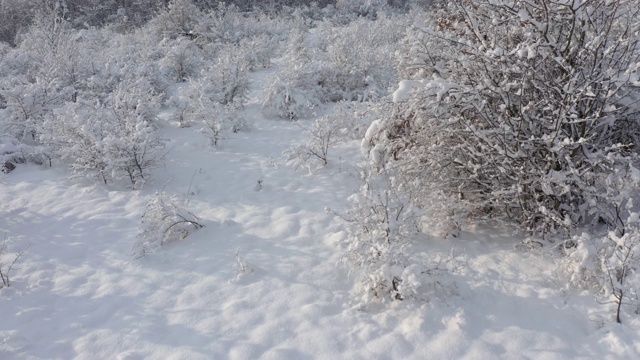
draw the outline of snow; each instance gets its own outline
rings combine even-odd
[[[410,93],[412,90],[424,85],[424,81],[420,80],[403,80],[399,82],[397,89],[393,92],[392,98],[394,103],[401,102],[408,100],[410,96]]]
[[[340,263],[346,224],[325,209],[343,209],[359,184],[349,167],[332,164],[309,175],[281,165],[281,153],[291,145],[304,140],[304,131],[293,122],[263,118],[254,91],[244,112],[252,122],[252,130],[223,140],[220,149],[214,149],[192,128],[181,128],[167,122],[163,135],[170,140],[164,167],[156,169],[143,188],[132,192],[126,184],[106,186],[95,179],[69,179],[65,169],[21,164],[13,173],[0,175],[0,232],[6,234],[11,252],[28,249],[15,272],[11,286],[0,289],[0,359],[493,359],[640,359],[640,321],[629,311],[622,325],[613,323],[609,307],[597,304],[590,295],[570,292],[553,280],[557,276],[553,257],[514,251],[511,235],[492,230],[474,229],[453,240],[436,238],[417,247],[424,254],[449,254],[453,249],[465,258],[465,266],[455,275],[453,293],[424,301],[403,301],[362,309],[349,304],[352,281]],[[206,226],[185,239],[169,244],[141,260],[132,258],[131,251],[144,207],[156,190],[190,197],[189,208]],[[339,146],[332,157],[358,162],[359,143]],[[266,71],[253,74],[254,90],[264,84]],[[254,271],[241,271],[239,263]]]
[[[18,151],[18,144],[17,140],[12,137],[8,136],[0,136],[0,156],[4,155],[11,154]],[[0,116],[2,116],[2,114],[0,111]],[[2,160],[2,157],[0,157],[0,160]]]

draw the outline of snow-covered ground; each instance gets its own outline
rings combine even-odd
[[[14,269],[11,286],[0,289],[0,359],[510,359],[640,359],[640,320],[627,313],[622,326],[614,323],[611,308],[596,303],[591,296],[567,292],[555,280],[554,261],[548,256],[514,251],[510,235],[480,228],[453,239],[434,239],[420,246],[425,252],[447,254],[454,251],[461,264],[451,283],[430,301],[403,301],[361,309],[349,304],[352,281],[340,263],[345,223],[324,209],[346,209],[348,197],[359,185],[351,165],[358,160],[358,143],[341,145],[332,156],[336,161],[312,173],[283,166],[282,151],[306,137],[302,129],[291,122],[262,117],[255,90],[245,111],[254,129],[224,140],[219,149],[212,149],[205,138],[190,128],[180,128],[167,122],[163,130],[170,140],[164,168],[158,168],[142,190],[133,191],[123,186],[104,186],[94,179],[69,179],[66,169],[21,165],[12,173],[0,176],[0,233],[6,234],[10,252],[28,249]],[[169,244],[143,259],[130,256],[142,213],[149,197],[158,191],[190,197],[189,208],[206,226],[183,240]],[[252,84],[257,88],[265,78],[260,72]],[[240,272],[238,260],[251,268]]]

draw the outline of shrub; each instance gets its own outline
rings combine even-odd
[[[8,247],[8,241],[6,237],[0,245],[0,290],[4,287],[8,287],[12,284],[11,280],[12,272],[17,270],[15,266],[20,259],[25,255],[26,249],[11,255],[5,253]]]
[[[308,116],[313,108],[319,104],[313,91],[306,91],[290,85],[291,81],[284,81],[277,77],[272,77],[263,92],[263,107],[268,115],[274,115],[281,118],[292,120]]]
[[[188,124],[199,123],[205,125],[201,132],[208,137],[212,146],[218,146],[221,139],[229,134],[249,130],[249,125],[240,112],[245,99],[246,83],[236,83],[235,91],[227,92],[233,86],[225,87],[220,86],[220,77],[206,75],[197,80],[191,80],[189,88],[184,89],[181,93],[181,98],[188,99],[182,115],[183,123]]]
[[[160,68],[171,79],[178,82],[183,82],[188,79],[199,75],[201,70],[202,65],[200,59],[202,56],[202,52],[194,42],[182,36],[174,40],[164,41],[164,46],[168,49],[163,59],[159,62]]]
[[[364,183],[359,193],[352,195],[349,199],[353,207],[340,217],[351,224],[347,241],[347,251],[343,259],[357,277],[355,295],[358,301],[365,305],[375,300],[385,301],[402,299],[407,295],[402,291],[403,271],[412,264],[408,248],[412,240],[418,233],[416,209],[412,208],[407,197],[395,192],[391,184],[395,179],[387,173],[376,174],[363,169],[363,177]]]
[[[422,28],[414,28],[407,39],[407,48],[401,53],[403,81],[394,95],[397,108],[378,125],[374,141],[378,158],[384,166],[396,169],[407,181],[399,185],[414,192],[417,205],[434,211],[453,206],[455,222],[464,219],[510,218],[531,233],[546,235],[566,234],[579,225],[602,221],[614,228],[621,225],[613,215],[620,199],[615,191],[611,191],[609,174],[635,161],[640,130],[637,119],[638,81],[638,64],[640,60],[640,39],[635,35],[640,29],[639,10],[634,1],[587,0],[576,6],[564,1],[465,1],[445,2],[435,7]],[[436,203],[433,194],[439,194],[444,203]]]
[[[181,205],[179,197],[175,196],[167,198],[166,194],[157,192],[150,200],[141,219],[141,223],[138,235],[133,247],[133,255],[137,258],[144,257],[164,244],[186,238],[193,231],[203,227],[198,218]]]
[[[351,103],[344,102],[337,104],[335,113],[321,117],[314,122],[312,126],[307,127],[298,122],[298,125],[308,134],[308,139],[306,143],[295,145],[284,152],[287,157],[287,164],[291,165],[297,168],[301,166],[308,166],[310,170],[314,166],[326,166],[329,162],[329,152],[332,147],[341,142],[349,140],[357,140],[362,138],[366,124],[363,114],[358,112],[359,103]]]
[[[154,94],[149,83],[143,79],[133,82],[120,83],[117,90],[109,96],[109,102],[104,104],[81,101],[74,103],[68,103],[45,123],[41,140],[52,147],[57,154],[69,161],[73,170],[81,176],[96,175],[104,182],[128,177],[134,187],[142,185],[151,168],[158,165],[163,155],[164,144],[166,140],[161,137],[155,125],[156,116],[159,106],[158,98]]]
[[[456,291],[454,275],[464,266],[463,259],[453,254],[446,255],[416,254],[414,244],[425,239],[420,229],[420,220],[423,215],[422,210],[412,206],[412,200],[408,194],[397,191],[398,175],[387,171],[379,172],[364,166],[361,172],[364,183],[359,192],[350,197],[351,208],[339,216],[348,223],[348,235],[345,242],[346,250],[343,260],[349,270],[350,275],[355,277],[355,286],[353,290],[353,301],[357,307],[365,307],[373,303],[403,300],[429,301],[434,299],[451,297]]]
[[[616,323],[621,323],[621,315],[625,307],[630,306],[636,311],[640,306],[640,274],[637,265],[640,260],[640,226],[637,212],[631,212],[625,222],[624,233],[617,233],[611,230],[606,236],[594,236],[584,233],[562,244],[563,249],[567,255],[567,259],[562,262],[563,271],[569,271],[569,284],[574,287],[593,291],[598,302],[602,304],[613,304]]]

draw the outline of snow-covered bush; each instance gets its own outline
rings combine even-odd
[[[236,93],[228,93],[226,88],[220,86],[221,76],[205,75],[196,80],[191,80],[189,88],[184,88],[180,94],[180,99],[184,99],[186,106],[181,114],[184,124],[203,124],[201,131],[210,141],[212,146],[219,146],[219,141],[230,134],[249,130],[249,125],[241,113],[245,96],[246,88],[244,83],[237,84]],[[228,96],[229,100],[225,101],[225,96]]]
[[[350,224],[347,242],[347,251],[343,259],[356,278],[355,300],[365,305],[374,300],[385,301],[404,298],[410,294],[401,291],[404,271],[411,265],[409,246],[418,233],[418,225],[419,213],[404,194],[396,193],[391,185],[396,179],[388,173],[375,174],[364,168],[362,172],[364,183],[359,193],[352,195],[349,200],[353,207],[340,216]]]
[[[34,144],[40,132],[46,115],[72,97],[73,89],[66,87],[55,78],[48,80],[41,78],[36,78],[34,82],[30,82],[25,76],[11,77],[5,81],[0,82],[0,94],[6,101],[6,115],[0,121],[1,131],[14,137],[23,142]]]
[[[11,284],[11,280],[12,272],[16,270],[16,265],[19,260],[25,255],[26,250],[21,251],[13,254],[7,254],[8,243],[8,239],[5,238],[0,245],[0,290],[4,287],[9,287]]]
[[[18,151],[20,144],[18,140],[11,136],[6,135],[2,135],[0,138],[0,170],[4,173],[9,173],[15,169],[15,155]]]
[[[123,35],[116,34],[109,30],[72,30],[66,21],[55,14],[44,13],[37,16],[29,32],[25,34],[19,47],[8,54],[0,64],[0,92],[6,108],[0,122],[0,131],[21,141],[19,160],[50,164],[55,155],[66,158],[80,174],[98,174],[104,182],[125,177],[139,185],[151,166],[155,165],[160,157],[163,141],[159,138],[154,122],[163,94],[156,89],[164,89],[166,83],[158,70],[158,63],[163,57],[162,51],[158,52],[158,39],[140,32]]]
[[[290,33],[285,51],[289,65],[281,67],[269,79],[261,94],[262,104],[266,114],[292,120],[305,117],[310,114],[312,109],[322,102],[317,79],[318,74],[311,59],[310,49],[305,43],[306,29],[295,29]]]
[[[78,89],[82,87],[82,80],[88,76],[89,63],[79,50],[80,42],[69,28],[69,24],[54,11],[37,13],[28,32],[23,35],[19,47],[5,54],[0,61],[0,96],[4,105],[8,110],[8,116],[0,120],[1,131],[11,135],[22,141],[35,142],[45,115],[53,109],[76,97]]]
[[[335,10],[331,19],[338,24],[346,25],[353,21],[361,19],[375,20],[378,16],[380,14],[388,13],[387,0],[337,0],[335,3]]]
[[[457,293],[456,276],[465,266],[464,257],[451,252],[447,254],[432,254],[420,251],[416,247],[426,239],[422,231],[422,218],[425,212],[413,205],[412,193],[398,189],[399,175],[386,170],[378,171],[365,163],[360,171],[364,182],[359,192],[349,197],[351,207],[345,213],[334,213],[347,223],[348,235],[344,243],[346,250],[343,260],[355,282],[352,301],[356,306],[365,307],[369,304],[399,300],[431,301],[435,299],[445,299]]]
[[[222,2],[218,2],[215,7],[208,12],[205,17],[198,22],[194,32],[200,44],[238,44],[244,39],[254,38],[257,36],[265,36],[270,39],[283,39],[296,22],[280,13],[266,14],[268,13],[258,11],[254,12],[243,12],[234,4]]]
[[[537,0],[529,1],[464,0],[444,3],[434,7],[422,28],[414,28],[406,41],[406,49],[400,53],[404,80],[394,95],[397,109],[378,124],[372,149],[383,164],[403,174],[404,187],[416,189],[416,205],[437,211],[450,204],[435,204],[432,194],[442,194],[441,199],[456,204],[457,219],[509,218],[519,223],[523,229],[538,234],[556,234],[560,231],[569,231],[577,225],[603,221],[615,228],[617,221],[611,215],[619,200],[616,195],[608,198],[609,175],[616,169],[627,167],[635,155],[640,132],[637,116],[640,85],[638,69],[640,62],[640,11],[635,1],[592,0],[577,2]]]
[[[332,147],[343,141],[361,139],[367,124],[363,120],[363,116],[357,110],[359,103],[340,102],[336,107],[336,111],[332,114],[326,115],[314,121],[312,125],[308,127],[299,122],[298,125],[308,134],[308,138],[306,142],[301,144],[297,144],[285,151],[286,160],[287,164],[297,168],[305,166],[311,169],[317,166],[324,166],[328,164],[329,160],[329,152]]]
[[[407,21],[404,16],[382,17],[375,21],[364,19],[355,20],[344,26],[337,26],[329,20],[319,23],[314,32],[313,40],[308,40],[308,30],[304,27],[296,28],[290,34],[285,51],[285,58],[289,66],[282,67],[273,75],[263,93],[263,105],[267,111],[280,117],[291,119],[305,117],[309,109],[326,102],[376,100],[388,94],[389,87],[397,81],[395,65],[390,61],[404,32],[403,25]]]
[[[148,23],[146,27],[162,38],[166,38],[175,39],[182,36],[195,36],[195,29],[197,25],[205,16],[191,0],[171,0],[166,9],[160,13]]]
[[[314,53],[314,61],[322,63],[322,67],[326,68],[319,79],[323,92],[323,100],[328,101],[351,100],[365,101],[377,99],[388,94],[389,88],[397,81],[396,66],[391,59],[405,33],[405,28],[408,23],[406,16],[397,15],[381,17],[374,21],[361,18],[355,20],[344,26],[335,26],[330,20],[318,24],[317,31],[319,35],[318,53]]]
[[[0,135],[0,170],[4,173],[8,173],[14,170],[17,164],[27,163],[31,163],[39,165],[45,165],[52,166],[52,155],[49,148],[45,146],[32,144],[25,144],[14,137],[9,135]]]
[[[201,59],[202,53],[198,46],[191,40],[182,35],[174,40],[168,40],[162,45],[168,49],[164,57],[159,63],[160,69],[171,79],[178,82],[183,82],[190,78],[200,74],[202,63]]]
[[[81,80],[86,77],[90,70],[90,61],[84,55],[88,55],[82,48],[82,40],[75,36],[79,33],[71,29],[71,26],[58,11],[38,11],[35,16],[28,32],[22,36],[19,48],[21,52],[30,54],[33,68],[31,76],[49,79],[54,78],[64,86],[80,86]]]
[[[311,128],[304,128],[309,136],[309,140],[307,144],[307,150],[309,155],[321,162],[322,165],[327,165],[328,161],[329,149],[337,143],[339,134],[344,130],[343,124],[339,122],[340,118],[325,116],[315,121]]]
[[[382,113],[386,113],[387,104],[383,102],[353,102],[343,101],[336,104],[334,108],[334,112],[327,116],[332,119],[331,122],[335,122],[341,124],[341,128],[340,137],[345,140],[355,140],[362,141],[371,123],[380,117]]]
[[[271,59],[275,54],[277,46],[273,37],[270,37],[265,34],[244,38],[239,41],[238,50],[242,55],[243,61],[246,65],[247,70],[253,71],[270,67]]]
[[[278,77],[272,77],[263,91],[263,106],[266,114],[286,119],[292,120],[308,116],[313,108],[317,106],[319,102],[313,91],[306,91],[298,87],[290,85],[291,81],[283,80]]]
[[[247,94],[249,90],[248,71],[248,65],[245,57],[245,52],[236,45],[224,45],[219,51],[217,60],[210,68],[202,71],[199,77],[190,79],[189,88],[185,89],[181,92],[183,97],[195,103],[191,106],[196,109],[201,109],[211,107],[215,104],[225,105],[230,104],[236,104],[242,107],[247,99]]]
[[[79,101],[75,103],[68,103],[45,122],[41,140],[52,147],[58,155],[67,160],[76,173],[83,176],[96,175],[104,182],[125,178],[129,179],[134,187],[142,184],[150,169],[158,165],[163,155],[165,141],[158,132],[155,123],[159,102],[148,81],[141,79],[134,82],[121,82],[116,91],[110,95],[108,103],[102,104],[96,101]]]
[[[640,307],[640,270],[637,266],[640,262],[640,225],[638,221],[639,213],[631,212],[625,222],[624,234],[611,231],[606,236],[593,236],[586,233],[575,237],[563,244],[563,249],[567,254],[566,260],[561,263],[563,272],[568,270],[569,276],[568,280],[570,285],[582,289],[588,289],[594,291],[597,301],[603,304],[613,304],[616,323],[621,323],[621,315],[624,307],[631,306],[634,312]]]
[[[177,196],[168,197],[165,193],[157,193],[150,200],[147,205],[141,220],[140,229],[133,247],[133,255],[137,258],[144,257],[164,244],[186,238],[193,231],[203,227],[198,218],[181,205],[183,201]]]
[[[100,43],[104,42],[101,49],[92,61],[92,74],[87,80],[86,91],[79,95],[86,99],[93,98],[103,103],[108,101],[109,94],[113,92],[122,81],[135,81],[143,78],[151,84],[154,92],[162,101],[170,82],[170,81],[161,69],[160,62],[165,58],[167,48],[161,45],[161,40],[144,28],[128,34],[119,34],[104,30],[95,35]],[[107,37],[103,41],[100,37]]]
[[[229,46],[225,46],[220,50],[217,63],[212,67],[207,76],[217,90],[216,95],[217,99],[220,104],[227,104],[234,103],[243,104],[246,102],[249,89],[248,71],[250,66],[247,57],[247,52],[250,49],[233,45]]]
[[[179,127],[183,128],[192,126],[194,118],[190,116],[191,105],[189,100],[182,97],[183,92],[181,91],[180,93],[171,97],[167,102],[167,106],[173,110],[170,115],[169,119],[178,123]]]
[[[205,126],[199,131],[209,139],[211,146],[218,147],[221,140],[229,136],[230,134],[248,130],[249,128],[246,119],[241,115],[240,108],[236,103],[232,103],[225,105],[213,104],[213,107],[207,109],[208,111],[201,109],[194,115],[202,121]]]
[[[597,228],[591,228],[591,234],[585,233],[575,236],[561,243],[558,247],[566,256],[560,263],[560,274],[567,274],[566,283],[571,287],[581,289],[587,289],[595,292],[597,301],[603,304],[615,304],[615,320],[620,323],[621,310],[627,305],[635,307],[634,311],[640,310],[640,299],[637,294],[640,289],[640,274],[638,267],[640,260],[640,214],[634,202],[640,183],[640,170],[631,167],[627,169],[617,169],[608,176],[608,190],[602,196],[611,199],[617,199],[618,203],[610,208],[612,212],[609,216],[616,219],[616,226],[610,226],[606,234],[602,234],[602,230]]]

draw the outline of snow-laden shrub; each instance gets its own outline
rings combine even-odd
[[[26,253],[26,249],[12,254],[8,254],[7,251],[9,242],[5,235],[5,237],[0,244],[0,289],[11,286],[13,273],[17,270],[16,266],[18,262]]]
[[[220,88],[216,77],[211,78],[207,75],[203,75],[200,79],[190,81],[190,86],[182,90],[179,95],[173,102],[181,106],[177,110],[177,115],[182,119],[180,124],[185,124],[189,126],[193,124],[200,124],[204,125],[200,131],[209,139],[212,146],[218,146],[221,140],[233,133],[249,130],[249,124],[242,115],[241,110],[243,107],[244,96],[232,98],[225,104],[225,88]]]
[[[568,271],[569,276],[568,280],[570,285],[576,288],[593,290],[599,303],[606,304],[612,304],[616,322],[620,323],[622,311],[627,307],[631,307],[636,313],[640,305],[640,267],[640,230],[639,213],[631,211],[625,221],[625,225],[621,232],[617,231],[610,231],[606,236],[597,236],[584,233],[562,244],[563,249],[567,257],[561,264],[563,273]],[[628,210],[632,208],[630,200]]]
[[[0,96],[6,108],[0,120],[0,131],[17,139],[22,143],[19,160],[50,164],[56,154],[65,157],[82,173],[96,171],[104,181],[126,177],[138,184],[158,158],[163,141],[158,138],[154,122],[156,113],[166,82],[158,69],[158,63],[164,56],[162,46],[158,46],[158,39],[143,32],[119,35],[109,30],[75,30],[57,13],[42,12],[37,15],[29,31],[23,36],[19,46],[0,61]],[[151,147],[139,145],[154,143]]]
[[[182,35],[174,40],[165,40],[162,45],[167,48],[165,56],[159,63],[160,69],[164,72],[166,76],[174,81],[183,82],[192,77],[199,76],[202,64],[202,52],[196,44],[191,40]]]
[[[406,17],[397,16],[393,17],[382,17],[375,21],[364,19],[355,20],[344,26],[337,26],[329,20],[319,23],[313,34],[314,41],[309,39],[307,29],[303,27],[295,29],[291,32],[284,51],[288,66],[281,67],[271,78],[263,94],[263,105],[267,111],[283,118],[298,118],[306,116],[309,108],[325,102],[377,100],[387,95],[390,87],[397,80],[395,65],[390,61],[404,32],[403,25],[406,21]]]
[[[233,103],[223,105],[215,104],[204,112],[204,108],[198,110],[194,115],[202,121],[205,125],[200,131],[204,136],[208,138],[211,146],[218,147],[221,140],[230,136],[231,134],[249,130],[249,126],[246,120],[241,113],[239,105]]]
[[[638,268],[640,261],[640,214],[634,202],[640,182],[640,170],[632,167],[625,170],[617,169],[607,176],[609,187],[603,197],[617,200],[617,205],[611,207],[609,216],[616,219],[616,226],[610,226],[608,232],[602,236],[602,230],[597,228],[592,229],[591,234],[585,233],[574,236],[557,246],[566,256],[559,264],[560,274],[566,275],[566,282],[569,287],[594,291],[597,301],[603,304],[614,304],[616,321],[620,322],[621,310],[627,305],[635,307],[636,312],[640,307],[640,299],[637,294],[640,289],[640,272]]]
[[[235,45],[222,45],[217,53],[218,57],[213,65],[209,68],[201,71],[200,76],[189,79],[189,87],[181,92],[181,96],[196,102],[193,108],[204,108],[213,106],[213,104],[219,104],[223,105],[235,103],[242,107],[246,101],[249,89],[248,70],[248,64],[245,50]]]
[[[387,0],[336,0],[335,7],[336,11],[333,15],[332,21],[338,22],[340,24],[348,24],[349,22],[364,18],[370,20],[375,20],[380,13],[388,13]]]
[[[277,48],[277,45],[274,38],[264,34],[241,39],[238,45],[238,51],[242,54],[243,62],[246,64],[247,70],[252,71],[268,68],[271,64],[271,60],[275,53]]]
[[[355,140],[362,141],[371,123],[380,117],[382,112],[386,112],[387,103],[378,102],[353,102],[343,101],[336,104],[334,108],[334,112],[328,115],[335,122],[341,124],[341,128],[340,137],[345,140]]]
[[[146,0],[132,0],[128,1],[116,0],[67,0],[59,2],[65,9],[64,11],[65,15],[73,24],[75,28],[86,28],[90,27],[101,28],[110,28],[119,32],[123,33],[142,26],[155,16],[166,7],[168,1]]]
[[[409,192],[398,190],[399,175],[388,171],[377,171],[366,164],[360,170],[364,182],[359,192],[349,198],[351,208],[338,216],[347,223],[348,235],[344,243],[346,250],[343,260],[355,282],[352,301],[356,306],[363,307],[373,303],[386,303],[397,300],[431,301],[435,299],[445,299],[457,293],[455,275],[465,267],[464,258],[452,252],[448,254],[430,254],[416,251],[415,245],[425,240],[421,225],[424,212],[414,206]]]
[[[291,85],[292,81],[284,80],[278,77],[272,77],[263,91],[263,107],[266,114],[286,119],[292,120],[308,116],[313,108],[319,104],[316,95],[313,91],[306,91],[300,88]]]
[[[309,128],[299,123],[297,124],[308,134],[308,141],[304,144],[297,145],[285,151],[285,155],[287,155],[287,163],[297,168],[304,164],[310,167],[310,168],[316,164],[323,167],[329,163],[329,150],[339,141],[338,137],[344,128],[342,124],[339,122],[339,118],[328,116],[324,116],[315,121]]]
[[[54,12],[38,12],[28,32],[24,34],[18,48],[14,49],[0,59],[0,96],[4,105],[8,110],[9,116],[0,120],[1,131],[9,134],[23,141],[34,142],[45,115],[53,109],[76,97],[78,89],[82,88],[83,81],[88,75],[90,64],[79,49],[83,40],[77,38],[67,22]]]
[[[311,59],[310,50],[305,43],[306,29],[294,29],[289,36],[288,42],[285,51],[288,66],[279,67],[278,71],[268,78],[268,82],[261,94],[262,104],[266,114],[292,120],[308,116],[313,108],[322,103],[320,88],[318,84],[318,76],[320,72]]]
[[[634,162],[640,131],[637,115],[640,85],[638,70],[640,59],[640,11],[634,1],[589,0],[576,6],[564,1],[468,1],[445,2],[433,8],[422,28],[414,28],[407,39],[405,51],[400,52],[405,79],[394,94],[396,109],[378,124],[372,149],[382,166],[395,168],[407,182],[404,187],[414,189],[416,205],[437,210],[448,207],[449,203],[435,204],[432,194],[441,194],[444,201],[455,200],[457,219],[510,218],[524,229],[537,234],[556,234],[569,231],[579,225],[603,221],[616,228],[617,220],[611,215],[619,201],[616,194],[609,195],[609,174]]]
[[[52,11],[38,11],[35,16],[28,32],[22,36],[18,51],[28,54],[33,62],[29,65],[31,69],[29,76],[33,78],[40,78],[47,82],[54,79],[64,87],[71,87],[82,88],[82,82],[89,74],[91,70],[91,52],[84,48],[83,39],[78,37],[79,32],[72,30],[70,25],[59,12]]]
[[[344,259],[352,274],[356,276],[355,300],[365,305],[374,300],[383,301],[401,299],[410,294],[401,292],[404,272],[411,264],[409,245],[418,233],[418,210],[412,207],[408,198],[402,194],[396,193],[390,185],[396,180],[387,173],[375,174],[370,172],[365,168],[362,175],[365,182],[360,191],[349,198],[352,208],[340,216],[350,224],[348,237],[346,241],[347,249]]]
[[[165,10],[161,12],[147,24],[146,28],[150,30],[158,36],[162,38],[166,38],[175,39],[182,36],[194,36],[197,25],[205,16],[191,0],[171,0]]]
[[[0,94],[6,102],[6,115],[0,119],[1,131],[14,137],[23,142],[34,144],[37,140],[45,118],[52,110],[70,100],[74,93],[74,89],[70,87],[65,87],[63,83],[54,78],[48,80],[40,77],[31,82],[25,76],[19,76],[0,81]]]
[[[179,127],[183,128],[192,126],[194,124],[194,120],[190,113],[192,106],[189,99],[182,96],[189,92],[183,91],[178,92],[180,93],[169,98],[166,104],[172,111],[168,120],[172,121],[177,122]]]
[[[264,12],[257,11],[253,12],[243,12],[236,5],[223,2],[218,2],[214,9],[207,13],[195,26],[194,33],[197,37],[197,41],[203,46],[206,44],[239,44],[242,40],[264,35],[270,39],[285,39],[286,35],[299,20],[291,18],[280,13],[276,14],[268,14]]]
[[[297,144],[286,150],[284,154],[287,158],[286,163],[291,166],[298,168],[303,166],[311,169],[329,164],[329,153],[332,147],[344,141],[361,139],[368,124],[363,113],[358,111],[366,108],[360,103],[354,103],[342,102],[337,105],[334,113],[326,115],[318,119],[310,126],[306,126],[299,122],[298,125],[307,133],[308,137],[306,142],[301,144]]]
[[[80,100],[75,103],[68,103],[45,122],[40,140],[52,147],[57,154],[68,161],[75,172],[82,176],[96,175],[104,182],[125,178],[129,179],[134,187],[142,184],[150,169],[158,165],[164,154],[163,150],[165,141],[160,135],[155,124],[159,101],[148,82],[143,79],[134,82],[122,82],[110,97],[106,104]]]
[[[182,205],[183,201],[177,196],[168,197],[164,192],[161,193],[157,192],[149,201],[142,216],[139,231],[135,242],[132,251],[134,257],[139,258],[143,257],[165,244],[186,238],[193,231],[204,227],[199,221],[197,217],[190,212]]]
[[[50,151],[46,146],[38,145],[28,145],[9,135],[0,135],[0,172],[8,173],[14,170],[17,164],[28,163],[33,163],[39,165],[43,165],[52,166],[52,155]]]
[[[97,99],[104,103],[110,95],[122,81],[136,81],[143,78],[150,83],[155,93],[163,99],[170,81],[161,69],[160,63],[166,56],[166,47],[160,45],[161,40],[143,28],[132,33],[122,35],[111,32],[104,33],[108,41],[92,61],[92,74],[86,81],[86,91],[79,95],[86,99],[91,98]]]
[[[250,66],[247,57],[247,50],[236,46],[225,46],[220,50],[217,63],[211,69],[207,77],[217,89],[216,95],[220,104],[227,104],[234,103],[243,104],[246,102],[249,89],[248,71]]]
[[[323,85],[326,93],[325,97],[332,101],[341,100],[374,100],[387,95],[390,87],[397,81],[396,66],[391,59],[405,33],[405,26],[409,24],[405,16],[396,15],[381,17],[374,21],[360,18],[344,26],[334,26],[327,22],[319,24],[318,30],[321,35],[320,47],[323,51],[324,59],[331,70]]]

